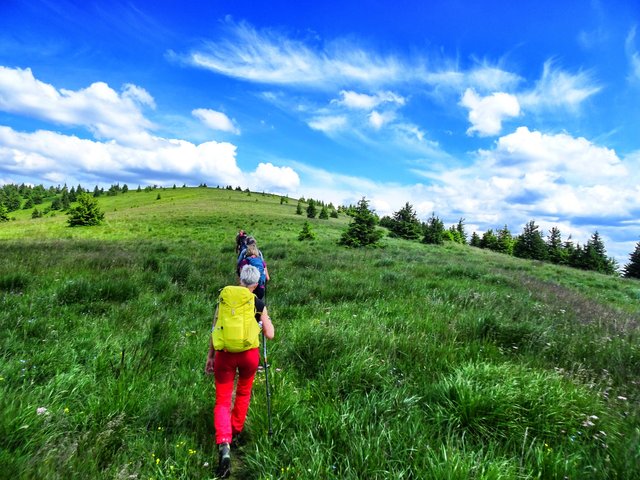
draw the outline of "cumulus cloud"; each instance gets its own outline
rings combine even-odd
[[[195,117],[201,120],[205,125],[214,130],[216,130],[233,133],[239,136],[240,131],[233,121],[225,114],[223,112],[207,109],[196,109],[191,112]]]
[[[473,89],[467,89],[464,94],[460,102],[461,105],[469,109],[469,120],[472,125],[466,132],[470,135],[477,133],[482,136],[486,136],[499,134],[502,128],[502,121],[506,118],[519,116],[520,112],[520,107],[516,97],[506,93],[498,92],[485,97],[480,97]]]
[[[300,179],[297,173],[290,167],[279,167],[275,166],[271,163],[260,163],[254,172],[249,176],[252,180],[251,186],[256,190],[277,191],[292,191],[298,189],[300,183]]]
[[[151,140],[147,132],[155,126],[141,113],[139,105],[154,106],[153,98],[142,88],[128,83],[120,94],[103,82],[95,82],[86,88],[75,91],[64,89],[59,90],[51,85],[36,79],[30,69],[10,68],[0,66],[0,109],[7,112],[36,118],[66,126],[88,128],[97,139],[110,140],[115,139],[123,143],[143,143]]]
[[[590,73],[582,71],[576,74],[571,74],[554,67],[553,61],[549,60],[544,64],[542,75],[532,90],[519,94],[518,99],[523,108],[536,109],[551,109],[560,107],[574,110],[585,100],[601,90],[601,86],[593,81]]]

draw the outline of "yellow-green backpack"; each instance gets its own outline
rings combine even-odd
[[[215,350],[223,350],[229,352],[240,352],[259,347],[259,341],[260,327],[255,317],[256,311],[254,294],[244,286],[226,286],[219,293],[217,320],[212,333],[213,344]]]

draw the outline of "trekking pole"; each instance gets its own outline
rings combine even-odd
[[[266,342],[266,338],[262,330],[263,354],[265,377],[267,404],[268,428],[268,434],[270,438],[273,434],[272,428],[271,409],[271,395],[269,382],[268,367],[267,346]],[[266,285],[265,285],[264,299],[265,308],[267,304]]]

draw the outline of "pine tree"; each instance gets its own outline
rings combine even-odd
[[[616,265],[614,260],[608,257],[607,257],[604,243],[597,230],[591,237],[585,246],[582,251],[581,268],[607,274],[613,274],[616,270]]]
[[[494,233],[493,229],[489,229],[483,233],[479,246],[483,249],[488,249],[494,251],[498,251],[499,247],[498,246],[498,238]]]
[[[393,218],[386,222],[391,232],[389,236],[412,240],[416,240],[420,238],[422,231],[421,224],[411,204],[408,202],[402,208],[393,214]]]
[[[638,242],[633,253],[631,253],[629,259],[629,263],[625,265],[624,270],[624,277],[629,278],[633,278],[640,279],[640,242]]]
[[[98,203],[96,199],[87,193],[83,193],[77,197],[78,205],[67,212],[69,216],[67,222],[69,226],[91,226],[100,224],[104,218],[104,214],[98,207]]]
[[[498,231],[497,240],[496,251],[509,255],[513,255],[514,245],[515,242],[510,231],[506,224],[502,229]]]
[[[561,235],[559,228],[554,226],[549,232],[546,243],[547,247],[547,255],[549,260],[553,263],[558,264],[562,264],[566,259],[566,252],[563,247]]]
[[[467,242],[467,235],[464,228],[464,218],[460,218],[460,219],[456,227],[457,232],[458,232],[461,239],[461,243],[465,244],[466,246]]]
[[[421,242],[428,244],[436,244],[440,245],[444,243],[444,239],[445,231],[444,224],[433,212],[431,216],[423,227],[424,236]]]
[[[296,210],[296,214],[298,215],[302,215],[303,213],[303,211],[302,206],[300,200],[297,204]]]
[[[298,237],[298,240],[302,241],[307,240],[311,240],[315,239],[315,233],[312,231],[311,226],[308,221],[305,221],[305,222],[301,231]]]
[[[309,199],[308,204],[307,210],[306,210],[308,219],[309,218],[315,218],[317,214],[316,203],[313,199]]]
[[[353,219],[347,229],[342,235],[338,243],[345,246],[352,247],[360,247],[377,244],[383,234],[382,230],[376,228],[377,218],[374,213],[369,208],[367,200],[363,197],[358,203],[355,209]]]
[[[523,233],[517,237],[513,252],[516,257],[538,260],[546,260],[547,247],[542,235],[539,231],[539,228],[533,220],[526,224],[523,230]]]
[[[328,219],[329,217],[328,211],[326,206],[323,205],[319,214],[318,218],[321,219]]]
[[[481,240],[479,235],[474,231],[472,234],[470,242],[470,246],[479,247],[480,247],[480,244]]]

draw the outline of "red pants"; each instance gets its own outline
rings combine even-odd
[[[216,444],[231,443],[232,436],[242,431],[249,406],[253,381],[259,362],[259,349],[255,348],[244,352],[235,353],[216,351],[214,363],[214,371],[216,390],[216,400],[214,410],[214,423],[216,434]],[[232,411],[231,404],[236,371],[239,371],[234,405]]]

